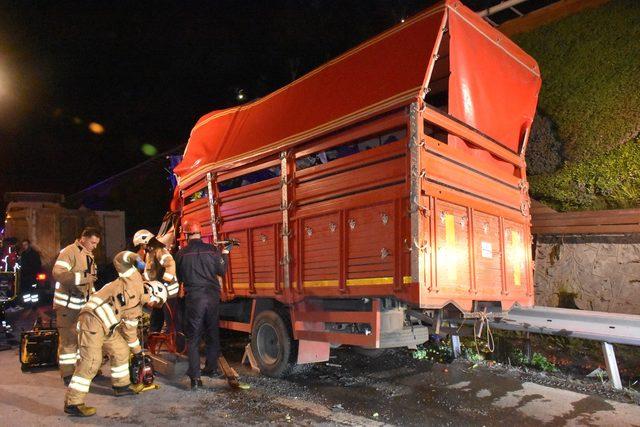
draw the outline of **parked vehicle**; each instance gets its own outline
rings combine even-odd
[[[513,305],[532,306],[533,296],[529,202],[524,155],[541,81],[537,63],[503,35],[457,1],[446,1],[366,42],[268,96],[244,105],[206,114],[195,125],[181,163],[174,170],[179,182],[164,230],[191,220],[201,222],[205,240],[237,239],[241,246],[233,250],[223,290],[222,327],[251,333],[251,347],[263,374],[283,376],[296,364],[329,360],[330,345],[350,345],[370,349],[411,346],[426,342],[430,325],[437,327],[442,319],[481,318],[507,312]]]
[[[16,238],[18,242],[27,238],[40,254],[43,269],[36,277],[38,287],[51,290],[51,269],[61,249],[78,238],[83,228],[87,226],[94,226],[99,228],[103,235],[99,245],[94,252],[96,261],[99,266],[110,265],[115,254],[126,247],[125,228],[125,217],[123,211],[93,211],[85,208],[77,209],[67,209],[62,206],[65,197],[61,194],[16,192],[3,195],[7,203],[4,231],[4,236]]]

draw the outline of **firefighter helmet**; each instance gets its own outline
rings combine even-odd
[[[159,302],[160,305],[164,304],[167,301],[168,295],[167,287],[162,283],[158,281],[152,281],[148,282],[145,282],[145,293],[148,293],[151,297],[151,302]]]
[[[201,232],[201,228],[199,223],[195,221],[189,220],[187,220],[183,225],[182,229],[185,234],[200,234]]]
[[[134,234],[133,241],[134,246],[137,246],[141,244],[148,244],[150,240],[154,237],[155,237],[154,234],[149,231],[145,229],[143,229],[138,231]]]

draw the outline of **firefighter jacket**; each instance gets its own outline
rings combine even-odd
[[[179,285],[177,281],[176,272],[176,264],[172,256],[166,248],[155,248],[147,252],[145,258],[145,264],[144,279],[148,281],[156,280],[165,284],[169,298],[175,297],[178,293],[179,289]]]
[[[89,295],[94,291],[93,286],[96,276],[97,270],[93,255],[76,240],[73,244],[67,246],[60,253],[53,267],[52,274],[56,282],[53,305],[57,313],[57,324],[62,327],[71,325],[77,321],[77,317],[86,302]]]
[[[129,347],[133,353],[138,353],[142,350],[137,332],[139,319],[142,315],[142,309],[145,304],[150,301],[150,295],[145,292],[142,277],[133,265],[129,270],[119,274],[119,278],[107,284],[99,291],[91,295],[89,300],[81,311],[81,316],[86,314],[96,317],[100,322],[107,336],[111,336],[114,332],[119,331],[125,339]]]

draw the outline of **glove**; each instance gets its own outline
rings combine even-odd
[[[143,271],[145,270],[146,265],[144,261],[139,257],[135,259],[135,265],[138,270],[142,272]]]
[[[229,242],[224,248],[223,254],[224,253],[229,253],[233,247],[233,243],[231,242]]]
[[[84,272],[79,272],[74,274],[79,275],[79,279],[75,282],[79,285],[83,285],[92,284],[97,281],[97,276],[86,271]],[[77,275],[76,278],[78,277]]]

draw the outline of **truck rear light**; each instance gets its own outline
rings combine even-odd
[[[507,247],[507,252],[506,261],[510,263],[513,269],[513,281],[515,286],[521,286],[522,282],[521,278],[523,266],[525,261],[525,250],[520,233],[515,230],[511,230],[507,229],[505,234],[508,240],[506,247]]]
[[[39,281],[45,281],[47,279],[47,275],[44,273],[39,273],[38,275],[37,273],[36,280]]]
[[[438,262],[438,269],[442,271],[446,271],[446,276],[449,281],[457,281],[457,272],[461,256],[460,249],[456,246],[455,223],[455,217],[453,214],[442,212],[442,220],[445,226],[445,240],[443,245],[439,247],[437,256]]]

